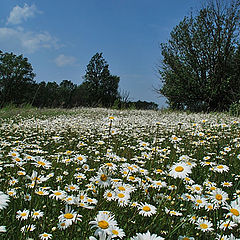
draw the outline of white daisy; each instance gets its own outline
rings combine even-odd
[[[199,229],[204,232],[211,231],[215,230],[212,228],[213,225],[210,221],[206,220],[200,219],[196,222],[197,228],[198,229]]]
[[[7,207],[8,205],[9,200],[10,202],[9,198],[10,197],[1,191],[0,192],[0,210],[1,210]]]
[[[132,237],[131,240],[163,240],[165,239],[161,237],[156,235],[157,234],[151,234],[149,231],[145,233],[137,233],[136,236]]]
[[[156,207],[150,204],[148,204],[145,202],[146,203],[141,203],[137,206],[138,210],[140,210],[139,214],[144,216],[148,216],[148,217],[156,213]]]
[[[187,177],[191,172],[191,166],[188,165],[184,162],[178,162],[180,163],[175,163],[170,169],[169,175],[173,177],[174,178],[182,178],[182,179]]]

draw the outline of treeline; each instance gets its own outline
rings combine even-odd
[[[76,107],[104,107],[125,108],[148,109],[157,109],[158,107],[157,103],[143,101],[131,102],[129,99],[129,93],[126,91],[119,91],[119,85],[120,77],[111,74],[109,70],[109,66],[101,53],[96,53],[91,59],[87,67],[83,82],[79,85],[75,84],[69,80],[62,80],[59,85],[57,82],[43,82],[37,83],[34,79],[35,75],[32,67],[27,58],[24,58],[22,55],[18,56],[12,53],[4,53],[0,50],[0,108],[8,104],[12,104],[19,106],[26,104],[41,108],[46,107],[54,108],[57,107],[69,108]]]

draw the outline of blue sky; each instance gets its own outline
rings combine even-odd
[[[155,101],[160,107],[165,105],[165,99],[159,96],[153,91],[153,87],[161,86],[155,68],[161,58],[159,44],[168,40],[171,30],[192,10],[199,8],[199,0],[74,0],[1,0],[0,7],[0,50],[21,54],[29,59],[36,74],[35,81],[55,81],[59,83],[66,78],[79,85],[83,81],[82,77],[91,58],[97,52],[103,52],[103,56],[108,63],[111,74],[120,76],[120,89],[129,91],[131,100]]]

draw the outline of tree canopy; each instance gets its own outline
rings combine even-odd
[[[239,60],[239,35],[240,19],[239,0],[226,1],[216,0],[212,0],[204,7],[198,11],[196,15],[191,14],[190,16],[184,18],[171,32],[169,42],[161,44],[161,51],[163,58],[162,64],[159,68],[160,77],[163,84],[159,92],[167,98],[170,106],[175,109],[188,109],[196,111],[203,110],[207,111],[224,110],[228,109],[232,102],[239,100],[240,95]]]
[[[112,106],[118,95],[118,87],[120,79],[118,76],[111,75],[109,70],[109,66],[104,58],[103,59],[102,53],[96,53],[91,59],[88,65],[87,66],[86,73],[84,77],[84,83],[86,86],[89,93],[89,102],[92,106],[101,104],[102,105],[106,107]]]
[[[24,58],[23,55],[16,56],[15,54],[11,53],[4,53],[0,50],[0,106],[10,102],[16,104],[21,104],[27,102],[31,102],[34,80],[35,74],[33,73],[33,69],[27,58]]]

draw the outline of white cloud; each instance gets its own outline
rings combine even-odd
[[[19,24],[23,22],[24,19],[25,21],[29,18],[34,17],[35,13],[39,12],[34,4],[30,6],[26,4],[24,4],[24,6],[22,8],[19,6],[18,5],[14,7],[10,13],[9,18],[8,16],[7,24]]]
[[[76,62],[76,58],[71,56],[65,56],[64,54],[60,54],[55,60],[56,65],[60,67],[68,65],[72,65]]]
[[[57,39],[52,36],[47,32],[43,32],[37,33],[29,31],[26,31],[22,28],[11,28],[3,27],[5,28],[0,28],[0,43],[3,49],[5,48],[6,49],[12,51],[22,51],[28,53],[33,53],[42,48],[59,48],[60,46]]]

